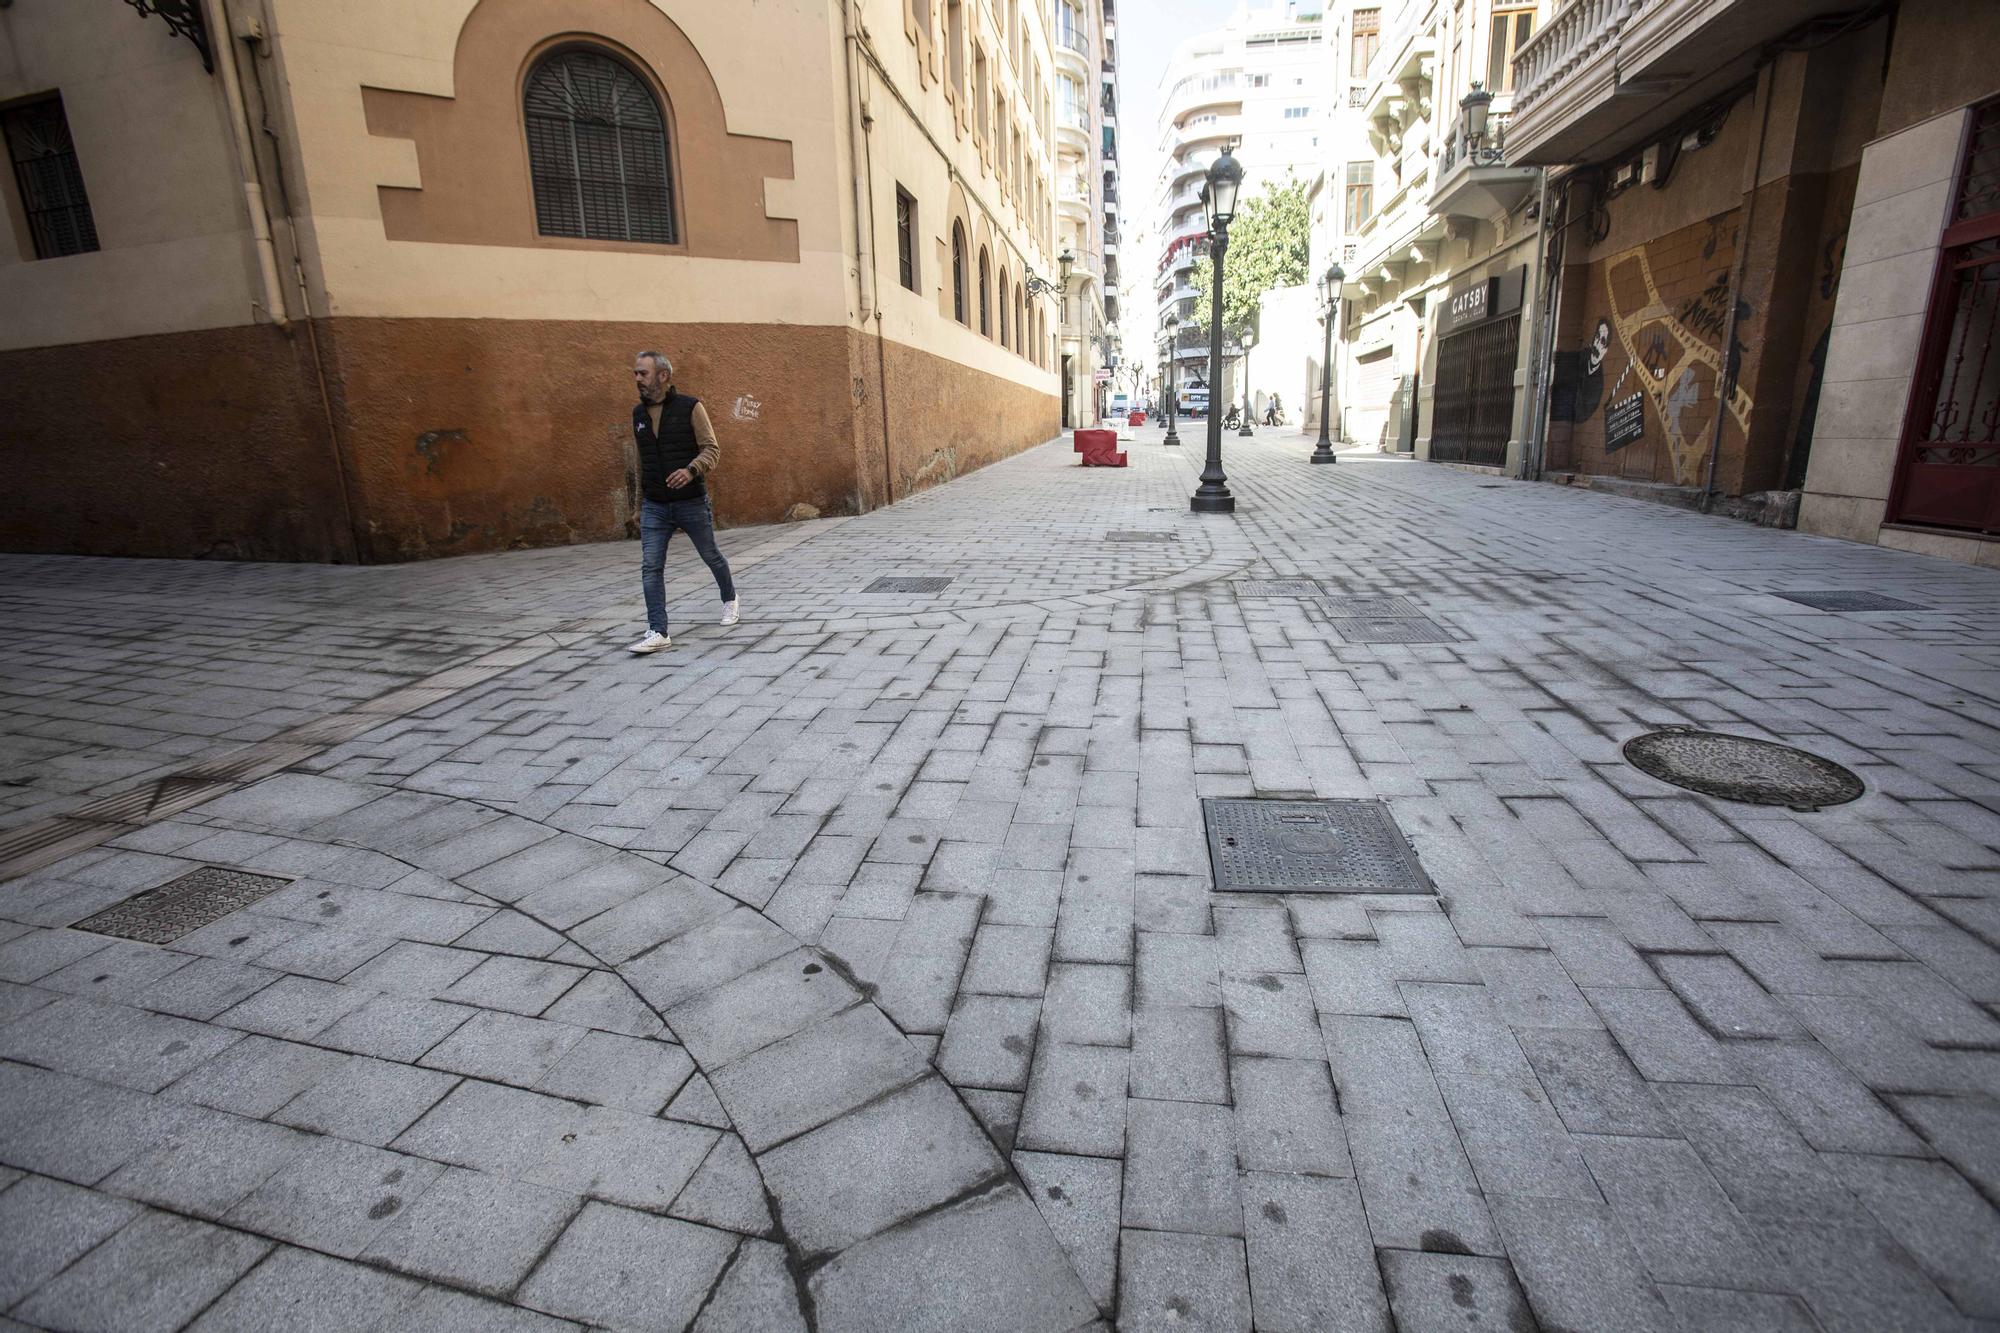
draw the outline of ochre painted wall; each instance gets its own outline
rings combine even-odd
[[[630,363],[637,350],[661,349],[675,362],[677,385],[706,402],[723,448],[712,490],[722,524],[781,522],[798,504],[834,516],[884,502],[883,402],[897,500],[1055,436],[1056,397],[903,344],[839,328],[774,325],[674,325],[552,321],[336,319],[317,326],[340,461],[338,468],[306,328],[246,327],[0,354],[0,407],[12,470],[0,517],[0,549],[178,557],[393,561],[624,537],[635,529]]]
[[[7,462],[7,482],[0,500],[0,550],[283,560],[351,560],[354,550],[306,329],[295,325],[291,334],[265,325],[166,334],[68,346],[0,352],[0,436]]]

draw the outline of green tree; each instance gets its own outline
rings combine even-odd
[[[1227,333],[1239,335],[1256,321],[1259,299],[1266,291],[1305,283],[1309,259],[1309,214],[1306,182],[1290,179],[1282,185],[1268,186],[1262,194],[1242,205],[1231,225],[1224,277],[1223,327]],[[1197,261],[1192,280],[1197,293],[1193,321],[1206,330],[1210,315],[1213,259],[1204,253]]]

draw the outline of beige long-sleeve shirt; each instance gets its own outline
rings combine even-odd
[[[696,478],[705,478],[719,462],[719,443],[704,404],[697,403],[691,415],[691,424],[699,446],[697,456],[688,467]],[[651,428],[658,435],[664,403],[664,398],[661,402],[647,404],[647,411]]]

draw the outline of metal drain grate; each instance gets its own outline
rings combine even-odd
[[[1443,626],[1422,616],[1395,616],[1339,617],[1329,617],[1329,623],[1347,643],[1452,643],[1458,640]]]
[[[1105,540],[1119,542],[1173,542],[1178,540],[1178,533],[1163,531],[1112,531],[1105,534]]]
[[[106,909],[76,924],[75,929],[156,944],[168,944],[288,885],[290,880],[215,866],[204,866]]]
[[[1329,616],[1345,618],[1423,618],[1424,611],[1406,598],[1393,596],[1349,596],[1327,595],[1318,599]]]
[[[879,578],[860,591],[866,594],[887,593],[934,593],[944,591],[952,581],[952,577],[901,577],[893,576]]]
[[[1215,887],[1219,892],[1428,894],[1436,891],[1385,805],[1377,800],[1277,800],[1208,798],[1202,801]]]
[[[1720,799],[1808,811],[1856,800],[1866,789],[1858,776],[1841,764],[1793,747],[1758,739],[1682,728],[1669,728],[1635,737],[1622,746],[1624,755],[1635,767],[1662,781]]]
[[[1933,608],[1881,595],[1862,591],[1804,591],[1800,592],[1778,592],[1773,594],[1781,598],[1828,612],[1929,610]]]
[[[1321,595],[1322,589],[1317,581],[1304,579],[1262,579],[1241,581],[1234,584],[1233,588],[1237,596],[1259,598],[1312,597]]]

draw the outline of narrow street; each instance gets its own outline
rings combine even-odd
[[[1140,427],[1126,469],[1082,469],[1059,440],[864,516],[724,531],[744,621],[717,627],[713,583],[683,539],[668,555],[674,648],[639,658],[638,545],[628,542],[363,567],[0,556],[0,1234],[0,1312],[33,1327],[828,1330],[1976,1330],[2000,1310],[2000,571],[1372,454],[1314,468],[1293,430],[1225,440],[1234,516],[1189,514],[1202,452],[1199,422],[1176,451]],[[1204,799],[1380,799],[1423,869],[1406,893],[1216,892]],[[1710,798],[1648,776],[1620,748],[1668,726],[1783,742],[1853,770],[1865,794],[1815,811]],[[230,912],[184,900],[81,923],[205,866]],[[1834,613],[1785,598],[1792,592],[1877,593],[1912,609]],[[869,591],[881,578],[947,580],[927,591]]]

